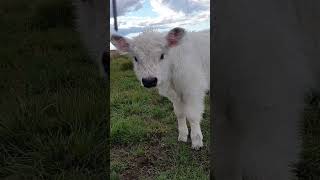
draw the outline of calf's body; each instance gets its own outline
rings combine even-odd
[[[111,41],[119,50],[128,51],[134,61],[134,69],[138,78],[145,87],[156,87],[161,95],[168,97],[173,104],[175,113],[177,117],[179,134],[178,139],[180,141],[186,142],[188,137],[189,132],[187,126],[187,121],[189,122],[191,130],[190,135],[193,149],[198,149],[203,146],[203,138],[200,125],[204,108],[204,97],[210,86],[210,40],[209,31],[197,32],[186,32],[181,28],[173,28],[167,35],[154,31],[146,31],[133,39],[129,39],[115,35],[112,36]]]
[[[209,33],[197,33],[195,32],[187,34],[182,43],[178,46],[170,50],[167,57],[170,61],[168,79],[164,83],[157,87],[161,95],[168,97],[173,104],[175,113],[177,117],[178,122],[179,136],[177,140],[187,142],[188,132],[186,121],[189,121],[191,132],[192,148],[198,148],[203,146],[202,139],[203,137],[201,132],[200,123],[204,109],[204,99],[206,91],[208,91],[210,87],[210,48]]]

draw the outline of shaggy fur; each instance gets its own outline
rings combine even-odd
[[[97,65],[99,69],[100,74],[102,77],[106,77],[108,68],[107,60],[106,62],[104,56],[105,51],[109,51],[109,46],[107,38],[107,23],[109,19],[108,16],[108,7],[107,5],[108,1],[102,0],[72,0],[75,8],[75,14],[77,18],[76,21],[76,27],[80,34],[83,42],[89,53],[90,57]]]
[[[186,122],[188,119],[191,129],[192,148],[197,149],[203,146],[203,138],[200,126],[200,123],[204,109],[204,101],[205,93],[209,90],[210,84],[210,38],[209,31],[199,32],[186,32],[181,28],[175,28],[166,35],[155,31],[147,31],[132,39],[130,39],[115,35],[112,36],[111,41],[117,49],[128,52],[132,57],[134,64],[134,70],[139,80],[142,82],[142,78],[154,77],[158,78],[157,87],[160,94],[169,98],[173,104],[175,113],[178,119],[179,141],[186,142],[189,134]],[[171,40],[178,43],[176,46],[170,47],[168,38],[171,32],[173,35]],[[164,54],[164,58],[160,60],[161,54]],[[134,60],[136,57],[137,61]]]

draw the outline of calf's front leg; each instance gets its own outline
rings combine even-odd
[[[204,109],[204,94],[203,97],[191,97],[186,100],[185,106],[184,110],[185,108],[186,117],[190,125],[191,129],[191,134],[192,148],[197,150],[203,147],[203,136],[201,130],[200,124],[202,117],[202,116]]]
[[[173,102],[174,110],[175,113],[177,118],[178,124],[178,130],[179,132],[178,141],[187,142],[189,131],[188,133],[188,129],[186,121],[186,113],[184,111],[184,105],[181,101],[177,100]]]

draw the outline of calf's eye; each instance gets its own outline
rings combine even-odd
[[[164,59],[164,54],[161,54],[160,58],[161,60]]]
[[[134,59],[137,63],[138,61],[138,60],[136,56],[134,56]]]

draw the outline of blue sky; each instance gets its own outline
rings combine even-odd
[[[210,0],[117,0],[118,19],[118,32],[115,32],[118,34],[131,38],[137,35],[142,32],[146,28],[155,28],[161,31],[167,31],[175,27],[182,27],[190,31],[197,31],[206,29],[210,29]],[[110,29],[111,33],[115,33],[114,29],[113,22],[113,16],[112,9],[110,9]],[[110,42],[110,48],[114,50],[114,47]],[[110,0],[110,8],[112,8],[112,1]]]

